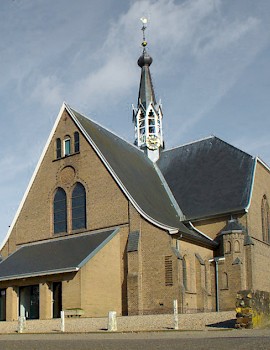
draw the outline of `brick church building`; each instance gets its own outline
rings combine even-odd
[[[172,312],[173,299],[178,299],[179,313],[235,309],[236,291],[249,288],[270,291],[270,273],[268,269],[270,258],[270,221],[269,210],[270,188],[270,169],[263,161],[240,150],[216,137],[210,137],[171,149],[164,149],[164,138],[162,126],[163,115],[161,107],[156,101],[149,68],[152,62],[144,40],[142,54],[138,61],[141,72],[137,107],[133,110],[133,118],[135,138],[132,145],[66,104],[62,106],[27,189],[1,248],[0,279],[0,320],[16,320],[20,315],[30,319],[48,319],[59,316],[61,310],[79,310],[87,317],[105,316],[112,309],[119,315],[130,315]]]

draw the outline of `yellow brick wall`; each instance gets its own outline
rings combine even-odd
[[[109,311],[116,311],[118,316],[122,314],[122,276],[121,269],[122,271],[121,240],[121,234],[119,231],[115,237],[92,258],[81,270],[81,307],[85,312],[85,316],[92,317],[96,317],[107,316]]]
[[[68,309],[77,308],[81,308],[81,292],[81,270],[76,273],[72,279],[69,279],[62,281],[62,306],[63,310]]]
[[[263,196],[266,195],[269,205],[270,203],[270,172],[259,162],[257,162],[255,174],[254,183],[251,201],[247,216],[247,223],[249,235],[253,237],[253,241],[254,245],[249,248],[251,255],[249,259],[249,269],[250,275],[246,276],[249,282],[249,288],[253,288],[264,291],[270,291],[270,274],[268,265],[270,260],[270,246],[268,242],[263,242],[262,233],[261,204]]]
[[[8,287],[6,291],[6,305],[8,305],[7,309],[6,310],[6,320],[9,321],[13,321],[17,320],[19,315],[18,314],[18,288],[14,286],[15,287],[10,286],[12,287]]]
[[[270,174],[268,170],[259,162],[257,162],[254,183],[252,197],[250,207],[248,211],[248,227],[250,235],[257,238],[258,240],[262,240],[262,230],[261,209],[261,204],[263,196],[266,195],[270,206]]]
[[[269,269],[270,255],[270,250],[268,245],[260,241],[255,241],[254,239],[255,243],[253,249],[254,256],[253,263],[253,286],[257,289],[262,291],[266,291],[270,292],[270,273]]]
[[[214,306],[213,299],[212,297],[213,293],[211,279],[213,277],[210,272],[212,267],[209,262],[210,259],[213,258],[213,251],[184,241],[180,241],[180,252],[182,256],[186,259],[187,271],[187,288],[184,292],[183,297],[183,312],[193,312],[199,309],[204,309],[205,311],[212,310]],[[199,254],[205,265],[201,265],[198,260],[195,254]],[[180,265],[181,270],[183,265]]]
[[[50,282],[46,283],[47,282],[43,283],[40,283],[39,286],[39,295],[40,299],[39,304],[39,313],[40,319],[51,319],[53,315],[52,314],[53,293],[53,292],[51,288],[51,284]]]
[[[64,188],[69,199],[67,204],[70,215],[71,197],[71,193],[75,182],[79,181],[85,186],[87,203],[87,226],[86,231],[128,223],[128,201],[99,158],[81,133],[80,136],[80,152],[56,161],[55,140],[59,137],[62,141],[67,134],[73,137],[74,132],[78,130],[68,113],[64,112],[59,123],[54,136],[42,162],[33,184],[12,232],[8,241],[1,253],[5,256],[15,250],[17,245],[29,242],[47,239],[55,236],[53,233],[53,201],[55,190],[59,185]],[[74,177],[65,177],[62,172],[65,167],[72,167],[74,170]],[[70,225],[67,233],[72,233]]]
[[[67,279],[62,282],[62,297],[63,309],[80,308],[84,310],[84,317],[99,317],[106,316],[109,311],[116,311],[118,315],[127,314],[126,296],[127,292],[125,271],[126,267],[126,247],[128,232],[128,227],[124,226],[118,232],[103,248],[80,269],[72,279]]]
[[[144,219],[140,215],[128,201],[115,181],[84,137],[80,133],[80,153],[56,161],[55,146],[56,138],[64,139],[65,135],[72,136],[78,129],[67,113],[64,112],[32,186],[8,241],[1,253],[5,256],[12,252],[21,244],[56,237],[53,233],[52,207],[55,190],[59,185],[64,188],[68,197],[68,208],[70,213],[70,198],[74,183],[78,181],[85,185],[87,202],[87,228],[79,232],[109,227],[121,226],[121,232],[105,247],[79,272],[71,278],[63,279],[63,308],[84,308],[89,315],[104,315],[113,307],[120,314],[126,314],[128,309],[145,313],[152,312],[165,312],[172,311],[173,300],[177,298],[184,313],[199,309],[212,310],[215,304],[214,275],[214,265],[208,262],[214,256],[211,250],[180,240],[180,253],[188,259],[188,289],[184,290],[182,284],[182,261],[175,256],[171,248],[174,244],[173,238],[165,231],[156,227]],[[229,288],[220,290],[220,305],[224,310],[231,307],[236,289],[252,286],[258,289],[270,291],[270,276],[267,270],[270,256],[270,245],[262,242],[261,223],[261,201],[264,193],[270,201],[270,177],[268,171],[258,162],[256,172],[251,205],[247,215],[239,215],[239,221],[248,228],[250,235],[254,237],[254,246],[243,248],[243,238],[241,244],[242,250],[240,254],[233,253],[226,257],[226,262],[220,266],[220,272],[226,272],[229,276]],[[213,239],[221,232],[230,216],[225,216],[193,223],[195,227]],[[140,231],[140,247],[138,252],[130,253],[128,259],[126,249],[128,233],[136,230]],[[165,256],[171,256],[173,282],[173,286],[165,286]],[[67,166],[74,170],[73,178],[63,176]],[[236,266],[232,264],[238,255],[243,263]],[[195,256],[197,252],[205,262],[202,266]],[[71,223],[69,219],[69,228],[67,234],[76,233],[71,231]],[[48,301],[49,294],[44,290],[44,298]],[[106,295],[105,290],[111,290],[110,299]],[[106,287],[100,285],[102,280],[107,282]],[[129,283],[131,293],[128,297],[127,288]],[[103,269],[106,264],[110,269]],[[105,303],[99,305],[101,299]],[[49,311],[45,311],[45,319]],[[42,280],[36,279],[37,284]],[[98,305],[94,310],[93,305]]]
[[[193,223],[194,227],[198,228],[197,229],[205,234],[212,239],[215,239],[216,237],[222,230],[226,225],[228,220],[230,219],[230,216],[223,216],[221,217],[204,220],[198,221]]]
[[[211,250],[188,243],[181,240],[179,249],[182,256],[186,257],[188,264],[188,290],[183,290],[182,279],[182,261],[176,257],[172,249],[175,243],[173,238],[166,231],[159,229],[142,219],[140,224],[141,230],[141,247],[139,252],[141,261],[141,280],[142,288],[138,290],[139,296],[142,299],[140,307],[144,314],[151,313],[164,313],[173,311],[173,300],[177,298],[179,305],[179,312],[190,312],[198,309],[211,310],[212,308],[210,274],[205,272],[205,266],[201,265],[197,266],[198,274],[196,272],[196,260],[195,253],[199,254],[208,265],[208,260],[214,255]],[[173,285],[166,286],[165,281],[165,257],[169,257],[172,261],[172,273]],[[196,275],[200,282],[200,286],[196,279]],[[207,289],[205,280],[207,275]]]

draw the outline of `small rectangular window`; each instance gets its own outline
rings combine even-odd
[[[80,151],[80,145],[79,138],[79,134],[80,133],[76,132],[74,134],[74,152],[76,153]]]
[[[71,144],[70,139],[65,139],[64,142],[64,150],[65,154],[64,152],[65,156],[72,154],[71,153]]]
[[[56,140],[56,157],[57,159],[61,158],[62,154],[61,153],[61,140],[62,139],[58,138]]]

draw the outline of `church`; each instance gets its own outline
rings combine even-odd
[[[270,259],[270,221],[269,210],[270,188],[270,169],[261,159],[252,156],[214,136],[166,150],[162,124],[163,114],[161,105],[157,103],[151,78],[150,67],[152,60],[146,49],[147,44],[144,38],[138,64],[141,71],[137,106],[133,109],[134,144],[131,144],[64,103],[61,108],[38,163],[5,239],[1,244],[0,282],[0,320],[17,320],[20,315],[30,319],[48,319],[60,317],[60,310],[72,311],[85,317],[105,317],[109,311],[116,311],[118,315],[138,315],[172,313],[174,299],[178,300],[179,313],[234,310],[237,291],[247,289],[270,291],[270,273],[268,267]]]

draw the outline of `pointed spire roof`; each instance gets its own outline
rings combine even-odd
[[[144,47],[142,55],[140,56],[138,60],[138,64],[141,68],[141,75],[139,91],[138,100],[138,107],[141,103],[143,105],[145,109],[149,106],[150,102],[156,105],[156,101],[152,80],[150,70],[149,68],[152,62],[153,61],[151,56],[147,53],[146,49]]]
[[[149,105],[151,103],[155,104],[156,106],[156,100],[151,76],[149,67],[152,63],[152,58],[148,53],[146,50],[147,42],[145,38],[145,31],[147,27],[146,27],[148,20],[146,17],[142,17],[141,20],[143,24],[142,30],[143,34],[143,39],[142,43],[143,51],[137,62],[138,64],[141,68],[141,75],[139,92],[138,99],[138,107],[142,104],[146,110]]]

